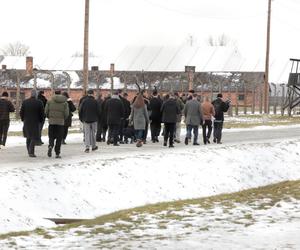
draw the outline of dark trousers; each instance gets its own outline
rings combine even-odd
[[[61,151],[61,145],[63,137],[64,131],[64,126],[62,125],[49,125],[48,131],[49,141],[49,147],[53,148],[54,146],[54,150],[57,156],[58,155],[59,155]],[[54,145],[55,143],[55,147]]]
[[[114,144],[117,144],[118,142],[119,133],[119,129],[120,125],[118,124],[111,124],[110,123],[109,128],[108,140]]]
[[[108,130],[108,125],[103,123],[102,126],[102,140],[105,141],[107,132]]]
[[[217,142],[221,142],[222,134],[223,125],[223,121],[214,121],[214,126],[213,137],[215,138]]]
[[[205,145],[207,142],[207,140],[209,140],[211,135],[212,129],[212,121],[210,120],[205,120],[203,125],[202,126],[203,141]]]
[[[44,120],[43,122],[39,123],[39,142],[41,143],[42,142],[41,138],[42,136],[42,132],[44,124]]]
[[[123,137],[124,137],[123,133],[123,129],[124,129],[126,124],[125,123],[126,120],[125,119],[121,119],[121,123],[119,127],[119,140],[122,141],[123,141]]]
[[[175,126],[176,128],[176,123],[164,123],[165,130],[164,131],[164,142],[167,142],[169,137],[169,145],[173,145],[174,136]]]
[[[151,121],[150,125],[151,135],[151,140],[153,141],[158,138],[159,135],[161,130],[161,123],[156,121]]]
[[[99,119],[97,125],[96,141],[98,142],[105,141],[102,139],[106,137],[102,136],[103,130],[103,125],[101,121]]]
[[[9,120],[0,120],[0,145],[6,146],[5,145],[8,131],[10,122]]]
[[[66,139],[68,134],[69,126],[64,126],[63,135],[63,140],[65,140]]]
[[[36,143],[34,139],[28,138],[26,140],[26,145],[28,153],[29,154],[34,154],[35,152],[35,143]]]
[[[192,132],[193,130],[194,138],[193,142],[196,143],[197,143],[198,137],[198,135],[199,131],[198,133],[199,126],[195,125],[187,125],[187,129],[186,127],[187,132],[186,137],[189,139],[191,139],[192,135]]]
[[[144,131],[142,140],[145,142],[147,138],[148,130],[149,125],[148,122],[146,122],[145,129]]]

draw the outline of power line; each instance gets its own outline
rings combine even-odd
[[[264,13],[260,14],[248,16],[236,17],[227,17],[205,16],[202,14],[180,9],[172,8],[166,6],[158,3],[155,3],[150,0],[143,0],[146,2],[150,5],[154,6],[154,7],[162,9],[167,11],[181,14],[187,16],[191,16],[199,18],[203,18],[219,20],[235,20],[250,19],[252,18],[264,16]]]

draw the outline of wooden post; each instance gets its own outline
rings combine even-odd
[[[247,83],[243,82],[244,97],[244,113],[246,116],[247,112],[247,89],[246,84]]]
[[[238,93],[239,95],[238,90],[238,86],[236,83],[235,89],[236,101],[235,110],[235,114],[237,117],[239,113],[238,108],[239,110],[238,97]]]
[[[20,119],[20,113],[19,115],[20,107],[20,85],[21,79],[19,78],[21,78],[19,73],[18,73],[16,69],[17,84],[16,95],[16,110],[15,108],[16,115],[16,119]]]
[[[114,72],[114,68],[115,70],[114,66],[115,66],[112,62],[110,65],[110,72],[111,86],[111,95],[113,95],[114,85],[114,78],[113,80]]]
[[[89,0],[85,0],[85,9],[84,28],[84,42],[83,61],[83,94],[85,94],[87,90],[88,86],[88,70],[89,44]]]
[[[256,102],[255,104],[256,100],[255,95],[255,90],[256,86],[257,85],[253,84],[252,91],[252,104],[251,113],[254,114],[255,112]]]
[[[270,34],[271,16],[271,4],[272,0],[268,0],[268,9],[267,28],[267,32],[266,51],[265,69],[264,86],[264,113],[267,114],[269,113],[269,63],[270,45]]]
[[[285,84],[280,84],[282,88],[282,92],[281,103],[281,116],[285,115],[284,114],[284,110],[285,98]]]

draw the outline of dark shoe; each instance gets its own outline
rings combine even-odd
[[[29,154],[29,157],[35,158],[37,156],[34,154]]]
[[[50,145],[48,148],[48,152],[47,153],[48,157],[52,157],[52,147]]]
[[[210,143],[210,141],[208,137],[206,140],[209,145]]]
[[[159,142],[158,138],[154,139],[157,141],[155,142]]]
[[[92,151],[98,150],[98,146],[96,146],[92,148]]]
[[[42,142],[37,142],[36,141],[35,146],[42,146]]]
[[[62,144],[66,145],[65,139],[64,141],[63,139]]]
[[[217,144],[222,144],[222,142],[218,141]]]
[[[119,141],[120,144],[124,144],[124,141]]]
[[[165,142],[164,141],[163,146],[167,146],[167,142]]]
[[[194,141],[193,145],[201,145],[199,143],[195,142]]]
[[[143,144],[141,140],[138,140],[136,144],[137,147],[141,147]]]
[[[114,143],[113,146],[120,146],[120,144],[116,143]]]
[[[181,141],[177,139],[173,140],[177,143],[180,143]]]
[[[187,137],[186,136],[184,143],[185,141],[185,145],[188,145],[188,141],[189,142]]]
[[[108,146],[109,144],[110,146],[111,142],[108,138],[107,143]]]
[[[60,159],[61,157],[58,153],[55,157],[55,158]]]
[[[213,142],[216,143],[216,138],[215,139],[214,137]]]
[[[89,153],[89,148],[86,148],[84,152],[87,153]]]
[[[170,143],[169,148],[174,148],[174,146],[175,145],[171,144]]]

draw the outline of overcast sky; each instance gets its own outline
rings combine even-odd
[[[267,0],[90,0],[90,51],[97,55],[107,55],[112,58],[116,57],[125,46],[132,45],[159,45],[163,46],[184,44],[191,34],[196,44],[205,45],[209,36],[218,36],[225,33],[241,51],[243,55],[262,57],[265,53],[266,42]],[[83,45],[84,0],[0,0],[1,12],[0,16],[1,26],[1,32],[0,47],[12,42],[19,41],[28,45],[32,56],[43,55],[60,56],[70,56],[78,51],[82,53]],[[299,50],[300,40],[300,23],[298,17],[300,10],[300,0],[273,0],[271,55],[283,54],[287,56],[300,56]]]

